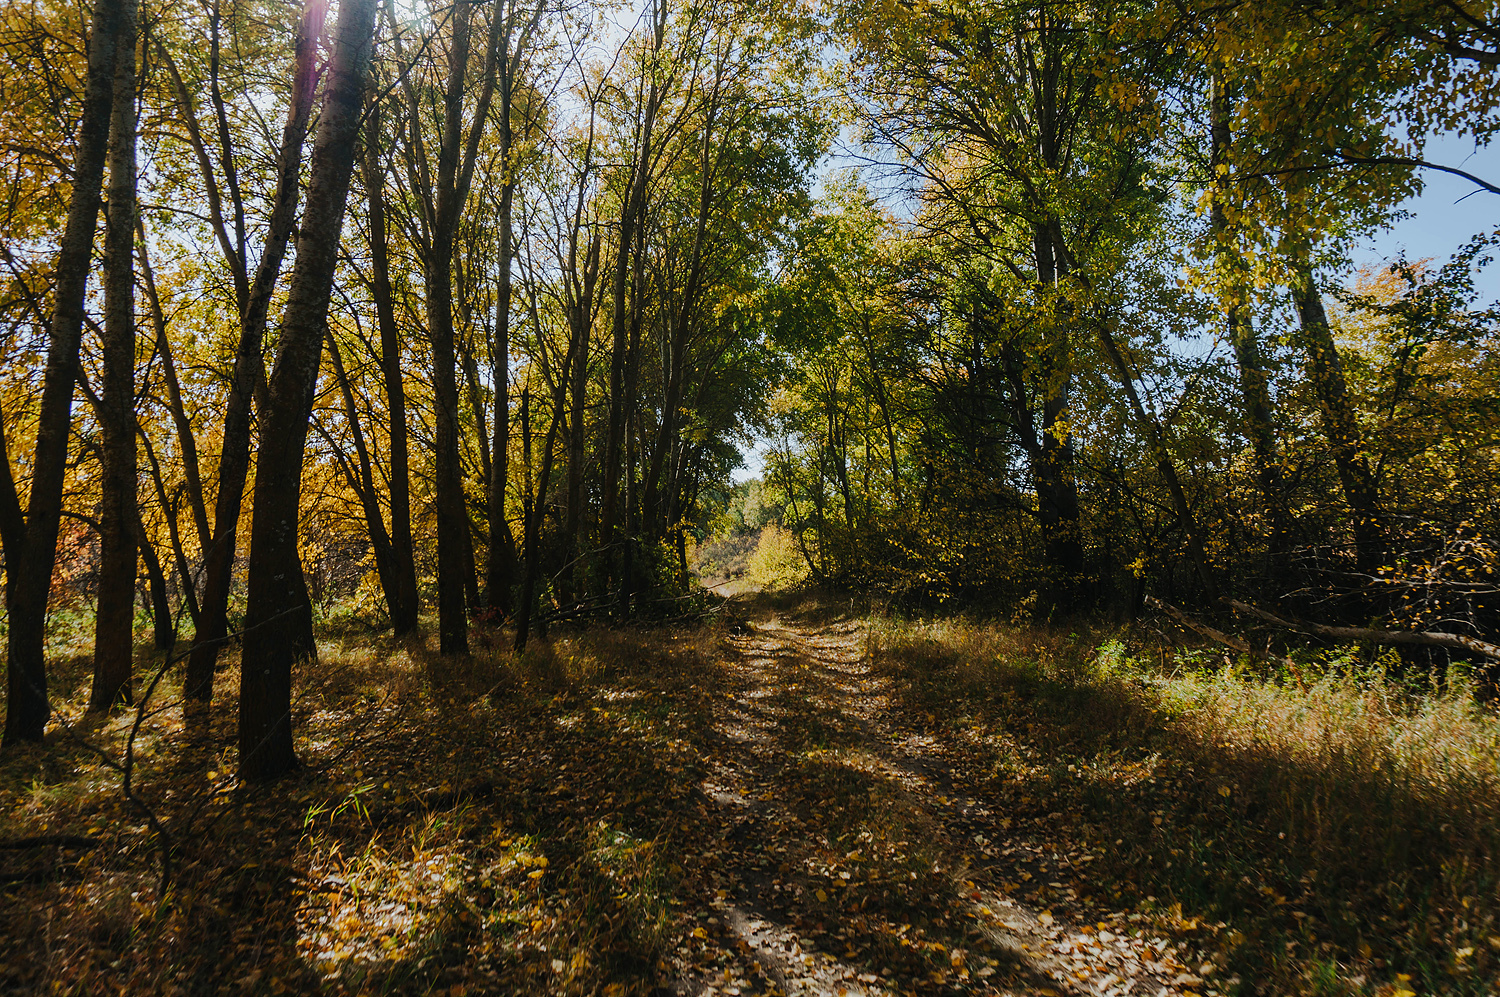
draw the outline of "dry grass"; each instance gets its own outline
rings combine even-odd
[[[1500,722],[1460,678],[1438,688],[1399,681],[1377,667],[1358,667],[1356,654],[1326,655],[1295,677],[1265,678],[1206,654],[1132,655],[1129,636],[984,625],[958,620],[931,624],[884,623],[871,630],[872,651],[914,706],[943,712],[949,745],[972,759],[975,775],[1019,814],[1050,815],[1079,840],[1103,843],[1102,860],[1090,870],[1100,895],[1174,921],[1202,924],[1204,956],[1229,963],[1246,993],[1491,993],[1500,971]]]

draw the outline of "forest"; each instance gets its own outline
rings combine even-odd
[[[0,769],[0,991],[21,993],[660,994],[1479,995],[1500,987],[1500,415],[1500,172],[1488,147],[1500,125],[1500,4],[1493,0],[337,0],[11,0],[0,14],[0,523],[6,682]],[[1436,178],[1459,183],[1472,223],[1433,257],[1381,251]]]

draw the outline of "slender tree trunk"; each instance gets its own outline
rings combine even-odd
[[[644,254],[638,248],[635,257],[635,268],[632,286],[630,339],[627,353],[624,388],[625,426],[625,455],[623,471],[625,483],[624,535],[622,539],[619,609],[620,619],[630,619],[635,585],[634,555],[640,524],[636,483],[636,468],[639,457],[639,443],[644,437],[643,433],[631,433],[631,424],[638,410],[637,406],[641,340],[644,314]],[[644,234],[638,232],[638,242]]]
[[[1218,602],[1218,586],[1208,563],[1200,533],[1159,427],[1146,411],[1134,383],[1134,373],[1110,330],[1102,324],[1097,328],[1101,343],[1115,368],[1137,421],[1146,435],[1149,448],[1156,459],[1158,470],[1167,486],[1177,517],[1186,537],[1190,555],[1203,585],[1206,598],[1212,605]]]
[[[1042,412],[1040,463],[1033,468],[1047,563],[1054,574],[1053,600],[1057,607],[1066,610],[1075,607],[1086,567],[1079,522],[1080,511],[1073,467],[1074,452],[1071,435],[1064,428],[1070,398],[1072,361],[1067,329],[1059,328],[1049,332],[1041,378],[1044,388]],[[1046,226],[1038,226],[1036,234],[1036,259],[1039,281],[1044,287],[1054,284],[1060,276],[1061,262],[1053,238]]]
[[[180,535],[177,502],[169,499],[159,462],[156,457],[149,434],[141,432],[141,441],[146,454],[150,476],[156,492],[158,502],[164,511],[170,543],[183,601],[188,609],[190,619],[196,622],[200,617],[192,575]]]
[[[384,198],[384,170],[380,158],[379,102],[372,101],[366,130],[364,176],[368,205],[372,267],[372,289],[381,341],[381,363],[389,421],[389,495],[395,588],[390,610],[394,634],[402,636],[416,631],[419,611],[410,510],[410,483],[406,405],[401,358],[401,340],[396,321],[390,273]]]
[[[516,615],[516,634],[514,646],[517,653],[524,651],[528,638],[532,611],[540,568],[540,524],[545,508],[546,493],[550,485],[555,443],[565,402],[571,367],[577,360],[573,346],[578,340],[573,336],[552,394],[552,416],[545,439],[536,490],[530,502],[525,521],[525,562],[521,596]],[[530,464],[529,395],[523,393],[523,432],[528,469]]]
[[[303,146],[310,117],[316,78],[317,41],[322,32],[327,0],[306,0],[296,39],[291,96],[278,154],[277,187],[264,245],[241,317],[240,334],[226,409],[215,506],[213,542],[205,554],[203,590],[199,621],[186,668],[184,691],[189,715],[205,715],[211,700],[218,654],[227,636],[227,612],[243,496],[250,466],[251,410],[259,387],[265,380],[262,346],[269,305],[296,220]]]
[[[241,665],[239,736],[241,776],[251,780],[271,780],[296,767],[290,712],[292,667],[312,651],[302,640],[311,619],[297,546],[302,464],[313,391],[316,382],[369,65],[377,0],[342,0],[309,174],[307,208],[302,219],[274,371],[268,385],[268,405],[261,421],[251,529],[246,622]]]
[[[503,615],[510,612],[517,557],[513,536],[505,513],[509,471],[508,451],[510,439],[509,374],[510,303],[512,295],[513,221],[516,164],[514,122],[514,98],[529,48],[547,5],[537,1],[527,13],[529,20],[520,21],[520,10],[512,4],[498,3],[492,16],[501,19],[500,25],[496,83],[500,100],[498,119],[501,160],[504,169],[496,219],[499,232],[496,328],[491,356],[494,409],[492,421],[491,470],[486,501],[490,537],[485,584],[489,606]]]
[[[357,469],[350,467],[340,453],[340,460],[346,472],[346,479],[360,500],[365,516],[377,573],[389,613],[393,618],[400,599],[399,583],[395,555],[379,503],[370,453],[361,427],[352,387],[335,338],[330,330],[327,338],[329,355],[345,407],[345,416],[356,453]]]
[[[90,710],[103,711],[133,701],[131,684],[137,555],[137,470],[134,377],[135,350],[134,249],[136,202],[136,87],[135,56],[136,28],[133,8],[121,12],[115,64],[105,241],[104,322],[100,415],[103,440],[100,526],[101,550]]]
[[[475,588],[472,543],[464,497],[459,446],[460,431],[453,307],[452,267],[459,215],[468,195],[477,151],[488,117],[496,80],[502,12],[493,10],[480,94],[467,137],[464,132],[464,89],[468,72],[473,0],[457,0],[453,11],[448,76],[444,92],[444,122],[440,136],[436,191],[431,203],[431,243],[425,255],[428,331],[434,364],[435,469],[434,494],[437,524],[439,645],[442,655],[468,654],[466,590]]]
[[[588,321],[579,321],[573,337],[577,340],[577,358],[573,366],[569,394],[571,417],[568,426],[568,440],[565,523],[564,528],[569,561],[564,598],[578,598],[582,593],[578,581],[581,559],[586,548],[582,532],[582,491],[587,423],[587,384],[590,331]]]
[[[627,416],[623,391],[628,333],[626,321],[625,299],[631,247],[636,244],[636,230],[642,223],[645,210],[646,186],[651,165],[653,134],[661,97],[658,81],[653,73],[643,111],[639,148],[632,166],[631,178],[620,221],[618,252],[612,277],[611,296],[611,327],[612,333],[608,419],[601,497],[600,540],[607,550],[616,540],[622,448]],[[666,0],[657,0],[653,8],[654,17],[653,60],[660,51],[664,40],[669,6]]]
[[[509,616],[516,555],[515,545],[505,510],[509,470],[508,457],[510,437],[509,390],[509,334],[510,322],[513,183],[507,181],[502,188],[498,215],[500,249],[494,341],[492,345],[491,379],[494,392],[494,409],[492,421],[491,468],[487,501],[490,540],[486,570],[486,590],[490,609]],[[502,99],[502,135],[508,135],[508,100]]]
[[[1302,344],[1307,356],[1309,374],[1321,407],[1325,434],[1329,442],[1345,499],[1352,515],[1357,565],[1361,571],[1372,573],[1381,566],[1386,552],[1376,487],[1367,462],[1361,453],[1361,435],[1343,371],[1341,360],[1311,268],[1303,266],[1293,291],[1300,322]]]
[[[87,286],[109,136],[114,72],[120,24],[126,19],[134,21],[134,0],[98,0],[91,18],[87,78],[68,212],[58,258],[46,367],[43,379],[24,539],[12,529],[12,542],[6,551],[8,624],[7,714],[3,745],[41,740],[50,714],[44,656],[45,621],[61,513],[74,386],[76,382]]]
[[[195,437],[185,408],[164,312],[154,279],[143,221],[137,211],[136,223],[137,227],[138,261],[152,321],[157,353],[161,360],[163,378],[168,394],[167,400],[176,433],[188,497],[201,550],[208,550],[212,535],[208,520]]]
[[[1268,378],[1254,326],[1242,303],[1243,285],[1239,277],[1241,266],[1224,206],[1231,178],[1219,168],[1227,168],[1232,137],[1230,132],[1231,102],[1221,68],[1215,71],[1212,101],[1212,157],[1215,187],[1210,220],[1220,281],[1227,281],[1225,314],[1227,333],[1236,355],[1247,435],[1255,455],[1257,480],[1271,525],[1269,544],[1273,560],[1285,548],[1288,525],[1274,431]]]
[[[175,628],[167,593],[166,579],[158,556],[144,529],[144,525],[137,514],[134,531],[147,572],[149,596],[153,621],[153,641],[155,649],[161,651],[171,650],[175,641]]]

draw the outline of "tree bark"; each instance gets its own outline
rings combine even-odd
[[[8,622],[7,714],[3,745],[41,740],[50,714],[44,656],[45,620],[61,512],[74,386],[76,382],[87,285],[108,144],[118,29],[126,16],[133,20],[134,0],[99,0],[92,13],[86,84],[69,207],[58,258],[46,366],[43,379],[24,539],[11,530],[14,542],[6,550]]]
[[[137,552],[137,465],[134,399],[135,326],[133,255],[136,229],[136,133],[135,12],[132,4],[121,11],[114,74],[105,239],[104,315],[100,416],[103,441],[100,527],[101,545],[90,710],[101,711],[133,701],[131,689]]]
[[[580,564],[586,545],[582,536],[582,487],[585,458],[585,442],[587,427],[587,387],[590,323],[582,321],[576,324],[573,338],[577,341],[576,356],[570,381],[569,396],[571,415],[568,425],[568,438],[565,523],[564,530],[568,564],[562,597],[564,601],[582,596],[578,581]]]
[[[525,524],[525,564],[520,601],[517,610],[514,648],[517,653],[523,652],[528,640],[531,616],[540,567],[539,535],[553,464],[553,452],[565,402],[571,368],[575,360],[577,336],[570,338],[570,345],[552,394],[552,416],[545,439],[536,491],[529,504]],[[529,423],[529,397],[523,396],[523,422]],[[523,425],[523,437],[528,445],[531,437],[529,425]],[[527,462],[529,467],[529,444]]]
[[[1067,329],[1053,329],[1047,337],[1041,369],[1043,392],[1040,459],[1033,469],[1047,564],[1053,573],[1052,594],[1054,605],[1067,611],[1076,605],[1086,565],[1079,526],[1080,512],[1073,466],[1074,451],[1070,433],[1063,429],[1070,398],[1072,364]],[[1039,283],[1046,288],[1056,283],[1064,268],[1050,228],[1038,225],[1035,236],[1035,255]]]
[[[1352,515],[1357,567],[1362,572],[1375,574],[1384,558],[1385,548],[1376,488],[1368,464],[1360,452],[1362,440],[1344,375],[1341,360],[1311,268],[1304,266],[1299,273],[1294,290],[1295,303],[1299,315],[1302,344],[1307,357],[1310,378],[1320,403],[1325,434],[1332,449],[1335,464],[1345,499]]]
[[[1254,452],[1257,481],[1271,526],[1269,544],[1273,560],[1286,546],[1288,528],[1287,511],[1283,500],[1279,457],[1277,453],[1268,378],[1254,325],[1241,300],[1244,290],[1239,275],[1241,268],[1224,205],[1231,180],[1227,173],[1229,164],[1231,103],[1222,69],[1216,69],[1213,82],[1210,162],[1215,184],[1210,220],[1219,280],[1231,283],[1224,291],[1226,329],[1236,357],[1244,414],[1244,424]]]
[[[394,619],[401,596],[395,554],[379,503],[370,454],[360,423],[352,386],[346,372],[336,340],[330,329],[327,339],[329,355],[344,404],[346,420],[356,452],[357,468],[350,466],[341,451],[336,451],[350,486],[360,500],[365,516],[377,573],[387,605],[388,614]]]
[[[627,414],[623,392],[628,340],[625,299],[631,249],[636,243],[635,233],[644,215],[645,190],[651,165],[652,145],[655,120],[662,98],[659,82],[654,71],[643,110],[639,144],[621,214],[618,249],[611,286],[611,325],[612,335],[608,418],[601,498],[600,541],[607,550],[615,541],[622,453]],[[654,6],[652,59],[658,55],[664,42],[669,6],[664,0],[659,0]]]
[[[505,509],[509,473],[508,450],[510,440],[509,373],[510,304],[512,295],[513,210],[517,171],[514,126],[514,99],[522,68],[546,5],[537,1],[528,13],[531,18],[516,31],[517,7],[498,4],[494,16],[505,17],[501,27],[497,85],[500,101],[498,120],[501,158],[504,172],[497,210],[498,238],[496,328],[491,354],[494,414],[491,423],[491,471],[486,499],[490,534],[485,587],[490,608],[508,616],[511,607],[517,552]]]
[[[184,694],[190,715],[206,711],[210,704],[218,654],[227,636],[227,611],[243,496],[250,466],[251,408],[259,386],[265,379],[262,345],[268,310],[295,223],[299,198],[299,175],[317,75],[317,45],[326,12],[326,0],[306,0],[296,39],[291,96],[278,154],[277,187],[264,245],[241,317],[241,329],[226,409],[215,506],[213,542],[205,553],[203,590],[199,621],[186,668]]]
[[[369,65],[377,0],[343,0],[310,166],[306,210],[302,219],[274,371],[268,385],[268,404],[261,423],[251,528],[247,608],[241,667],[239,733],[241,777],[261,781],[275,778],[296,767],[290,719],[292,667],[314,651],[302,641],[310,622],[310,611],[297,547],[302,465],[312,398],[318,370]]]
[[[486,497],[490,539],[486,569],[486,591],[489,608],[503,615],[510,614],[516,557],[514,539],[505,513],[509,471],[508,457],[510,436],[509,389],[509,331],[510,327],[512,211],[514,184],[507,180],[502,189],[498,215],[500,249],[494,341],[491,345],[491,379],[494,391],[489,489]],[[507,133],[508,100],[502,99],[502,133]]]
[[[366,128],[364,178],[367,197],[372,265],[372,289],[381,341],[381,363],[389,420],[389,475],[390,533],[394,566],[395,598],[389,605],[393,630],[398,637],[410,634],[417,629],[419,609],[411,522],[407,416],[401,357],[401,339],[396,322],[390,273],[384,193],[384,168],[380,160],[379,102],[372,101]]]
[[[1134,383],[1134,373],[1110,330],[1102,322],[1098,327],[1099,338],[1116,371],[1136,419],[1146,436],[1149,449],[1156,461],[1158,470],[1167,486],[1177,517],[1186,537],[1188,548],[1208,600],[1213,602],[1218,600],[1218,587],[1209,565],[1200,534],[1175,466],[1167,449],[1159,427],[1146,411]]]
[[[437,524],[437,575],[440,653],[454,656],[468,653],[466,589],[474,585],[472,543],[463,487],[459,442],[460,431],[453,307],[452,269],[459,216],[470,189],[474,165],[495,89],[501,14],[493,11],[480,92],[467,135],[464,131],[464,89],[468,74],[473,0],[456,0],[452,17],[448,78],[443,92],[444,118],[440,135],[436,188],[429,201],[431,238],[424,255],[428,333],[432,352],[435,435],[434,501]],[[414,116],[418,113],[417,96],[410,90],[413,141],[420,139]]]
[[[155,649],[161,651],[171,651],[175,641],[175,629],[167,593],[166,579],[158,556],[144,529],[144,525],[137,514],[136,533],[142,559],[147,569],[148,587],[153,623],[153,641]]]

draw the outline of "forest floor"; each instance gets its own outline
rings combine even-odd
[[[38,845],[0,850],[0,992],[68,993],[598,994],[603,995],[898,994],[1133,995],[1485,993],[1493,921],[1464,901],[1464,926],[1479,948],[1426,938],[1445,964],[1416,968],[1398,926],[1356,909],[1353,935],[1333,925],[1359,892],[1328,892],[1276,850],[1283,845],[1239,799],[1246,777],[1158,736],[1166,720],[1085,700],[1101,691],[1075,688],[1060,700],[1033,684],[1000,683],[961,698],[923,688],[907,666],[949,675],[954,649],[908,634],[899,667],[848,599],[747,595],[707,625],[556,632],[521,658],[483,647],[463,666],[356,628],[324,639],[319,666],[298,678],[299,773],[271,787],[240,786],[232,776],[232,716],[218,715],[208,735],[184,731],[175,706],[145,711],[134,748],[133,801],[122,795],[119,769],[134,712],[103,722],[80,716],[46,746],[0,757],[0,844]],[[1079,635],[1050,634],[1032,650],[1061,649]],[[87,670],[78,663],[71,675],[79,704]]]

